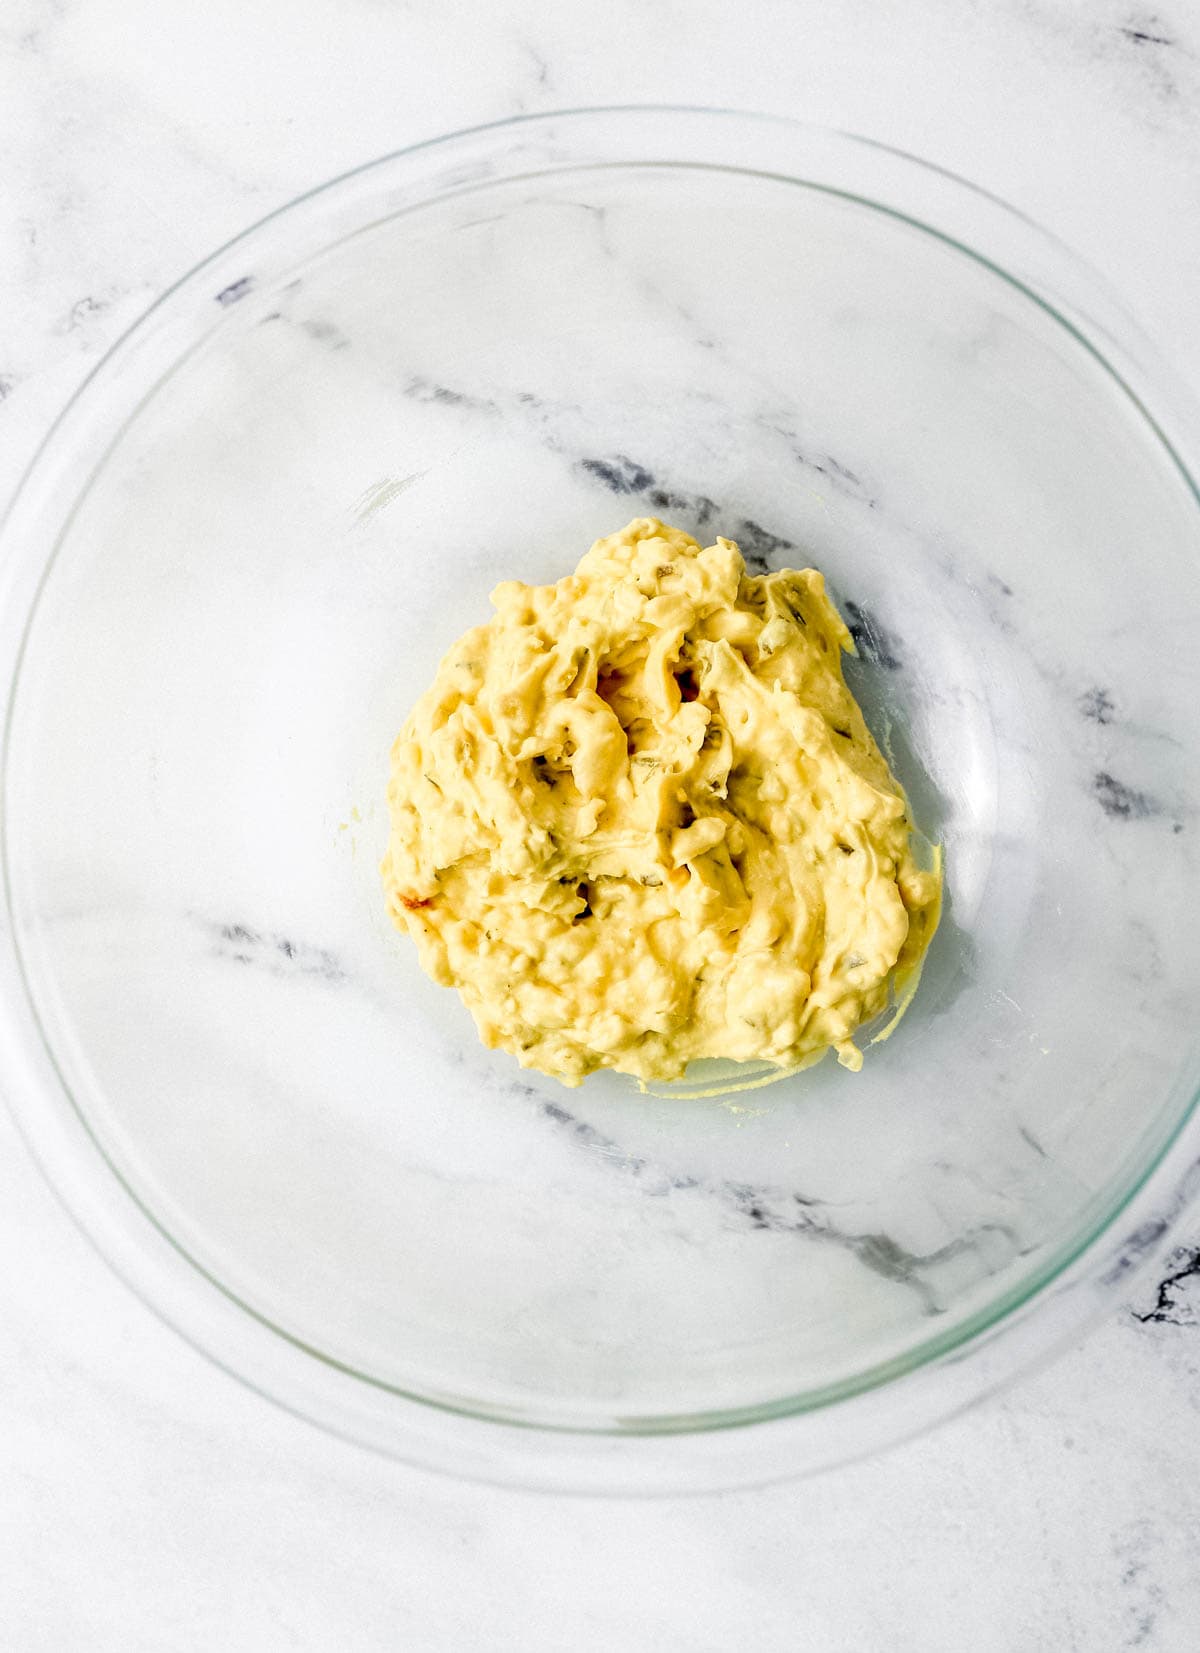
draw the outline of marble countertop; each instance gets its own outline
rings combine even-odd
[[[0,1642],[14,1653],[209,1649],[692,1649],[937,1650],[1194,1649],[1200,1605],[1200,1218],[1168,1265],[1087,1341],[1001,1398],[884,1457],[806,1482],[687,1500],[618,1503],[515,1493],[442,1480],[369,1455],[276,1410],[195,1355],[120,1286],[63,1214],[2,1112],[0,1119]],[[7,202],[0,274],[0,493],[7,495],[57,410],[106,348],[167,284],[233,233],[327,176],[420,137],[509,114],[587,103],[651,101],[758,107],[878,137],[970,177],[1055,229],[1113,281],[1182,373],[1200,386],[1200,18],[1181,0],[1146,8],[1116,0],[913,0],[913,4],[617,0],[603,9],[523,0],[299,0],[246,5],[10,0],[0,15],[0,134]]]

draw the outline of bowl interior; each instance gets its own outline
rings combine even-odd
[[[1195,928],[1197,511],[1187,480],[1121,383],[1054,314],[985,262],[877,205],[784,178],[706,166],[608,165],[481,180],[322,238],[284,274],[229,293],[120,434],[67,524],[28,632],[9,733],[7,851],[16,934],[37,1016],[73,1100],[125,1184],[208,1279],[316,1356],[380,1384],[471,1411],[586,1429],[661,1429],[830,1397],[966,1331],[1020,1296],[1110,1215],[1190,1101],[1200,955]],[[769,1088],[698,1101],[646,1097],[612,1076],[571,1092],[480,1047],[457,996],[430,985],[384,916],[378,883],[389,745],[414,698],[500,578],[556,579],[595,538],[641,513],[738,540],[751,565],[821,567],[861,643],[853,683],[947,866],[948,910],[912,1013],[855,1077],[829,1063]]]

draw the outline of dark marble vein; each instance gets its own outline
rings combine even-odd
[[[1091,688],[1079,697],[1078,704],[1082,716],[1087,720],[1102,726],[1112,724],[1116,706],[1107,690],[1099,686]]]
[[[1019,1125],[1018,1133],[1039,1159],[1044,1159],[1049,1157],[1045,1148],[1033,1133],[1025,1125]]]
[[[652,473],[623,454],[619,454],[609,459],[584,458],[579,463],[579,467],[597,480],[611,492],[620,495],[629,495],[644,492],[652,486],[655,480]]]
[[[1167,1232],[1168,1224],[1166,1218],[1152,1218],[1143,1223],[1123,1241],[1119,1253],[1102,1277],[1102,1284],[1106,1287],[1112,1286],[1138,1266],[1145,1256],[1157,1246]]]
[[[876,508],[878,502],[868,491],[861,477],[830,455],[825,455],[819,461],[796,448],[796,457],[803,466],[816,472],[831,481],[842,484],[862,502],[872,508]]]
[[[586,458],[578,462],[577,468],[611,492],[623,497],[641,497],[653,511],[679,517],[682,523],[699,534],[714,526],[738,544],[750,573],[765,574],[798,551],[796,542],[766,527],[755,519],[735,516],[724,517],[716,501],[708,496],[681,491],[665,483],[648,467],[624,454]]]
[[[1106,815],[1112,820],[1125,820],[1149,818],[1161,814],[1161,805],[1151,795],[1131,787],[1106,771],[1097,771],[1092,778],[1091,787],[1092,794]]]
[[[902,669],[903,662],[896,639],[877,619],[874,615],[857,602],[845,601],[842,605],[842,610],[859,655],[865,661],[888,670]]]
[[[1162,34],[1135,27],[1123,26],[1118,28],[1118,33],[1138,46],[1151,45],[1170,47],[1176,44],[1173,38]]]
[[[212,939],[214,956],[239,964],[264,969],[275,975],[292,975],[316,978],[331,984],[340,984],[348,979],[348,973],[333,953],[326,949],[295,941],[279,932],[258,930],[241,923],[219,923],[201,921]]]
[[[1022,1255],[1015,1234],[1006,1224],[983,1223],[928,1253],[913,1252],[883,1232],[854,1233],[840,1228],[829,1218],[829,1203],[795,1191],[760,1187],[725,1179],[706,1184],[695,1177],[673,1174],[642,1155],[630,1155],[614,1140],[558,1103],[540,1100],[540,1112],[580,1146],[595,1153],[622,1172],[638,1180],[647,1193],[660,1198],[677,1191],[701,1191],[712,1196],[749,1231],[798,1235],[849,1251],[861,1265],[882,1279],[907,1287],[919,1297],[925,1314],[938,1315],[945,1307],[923,1272],[979,1250],[979,1242],[989,1237],[999,1237],[1012,1257]],[[538,1100],[533,1087],[521,1086],[518,1093]]]
[[[779,560],[798,550],[794,542],[767,529],[753,519],[742,518],[735,523],[729,536],[738,543],[747,567],[752,573],[768,573],[773,566],[778,566]]]
[[[540,88],[547,89],[550,84],[550,70],[548,61],[542,53],[532,41],[524,37],[521,41],[521,46],[531,62],[534,72],[536,85]]]
[[[223,306],[227,307],[235,303],[244,297],[253,289],[254,281],[252,276],[247,275],[229,284],[215,295],[216,302]]]
[[[66,320],[57,331],[64,333],[74,332],[92,317],[102,314],[110,307],[111,299],[99,299],[91,295],[85,295],[72,306]]]
[[[1180,100],[1182,88],[1173,71],[1180,64],[1177,39],[1166,31],[1159,16],[1149,10],[1130,13],[1124,25],[1117,25],[1108,39],[1114,42],[1120,55],[1137,64],[1143,80],[1160,102],[1169,104]]]
[[[1158,1285],[1154,1304],[1145,1312],[1131,1311],[1136,1319],[1143,1323],[1158,1323],[1176,1326],[1200,1326],[1200,1246],[1177,1249],[1168,1260],[1168,1273]]]
[[[410,399],[420,403],[440,405],[493,415],[497,415],[500,410],[496,402],[488,398],[478,397],[415,374],[406,380],[403,387],[403,394]]]
[[[696,532],[702,533],[718,515],[718,508],[715,501],[705,495],[681,493],[673,490],[656,487],[649,490],[647,497],[654,509],[659,512],[678,513],[694,524]]]

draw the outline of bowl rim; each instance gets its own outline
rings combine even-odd
[[[6,921],[0,939],[0,1034],[9,1046],[7,1102],[21,1135],[65,1209],[108,1263],[147,1306],[217,1364],[278,1403],[339,1433],[426,1465],[508,1482],[613,1491],[691,1490],[767,1479],[862,1455],[964,1407],[1072,1337],[1108,1309],[1134,1269],[1160,1253],[1200,1179],[1200,1067],[1174,1087],[1190,1094],[1172,1108],[1134,1172],[1084,1206],[1070,1236],[1028,1274],[946,1331],[919,1339],[900,1354],[819,1389],[721,1412],[617,1421],[603,1428],[550,1423],[413,1393],[346,1366],[276,1326],[193,1259],[120,1173],[74,1099],[45,1030],[21,949],[6,815],[0,827]],[[521,175],[504,169],[471,181],[480,156],[511,160],[524,148],[566,140],[565,160],[542,165],[542,172],[584,167],[570,141],[581,132],[657,126],[679,148],[681,131],[705,131],[716,148],[815,148],[818,165],[865,156],[913,184],[911,212],[847,188],[831,190],[952,245],[1034,301],[1107,371],[1169,455],[1200,506],[1194,443],[1200,424],[1190,394],[1160,359],[1131,314],[1090,266],[1027,215],[952,171],[884,142],[779,116],[694,105],[619,104],[519,115],[427,138],[355,167],[271,211],[217,249],[164,291],[100,359],[45,433],[0,524],[0,680],[4,683],[3,778],[5,782],[25,648],[43,588],[75,512],[130,420],[174,369],[253,287],[258,267],[248,258],[276,229],[321,221],[321,208],[355,202],[362,189],[427,160],[462,160],[463,188],[477,189]],[[986,235],[1016,235],[1019,274],[923,214],[983,217]],[[393,1418],[329,1390],[347,1378],[398,1405]],[[796,173],[766,174],[827,191],[831,185]],[[812,1425],[837,1414],[847,1420],[820,1440]],[[322,1381],[289,1366],[293,1357],[325,1368]],[[754,1436],[753,1451],[704,1443]],[[418,196],[417,207],[452,193],[445,185]],[[262,1338],[288,1346],[283,1362]]]

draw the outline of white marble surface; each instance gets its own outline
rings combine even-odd
[[[0,1622],[5,1649],[620,1647],[878,1649],[1194,1648],[1199,1608],[1200,1253],[1180,1255],[1176,1284],[1145,1282],[1135,1302],[1081,1347],[1003,1399],[879,1460],[799,1485],[697,1500],[622,1505],[497,1492],[433,1479],[342,1445],[272,1409],[200,1361],[119,1287],[61,1214],[5,1120],[0,1180]],[[754,105],[878,136],[972,177],[1057,229],[1128,294],[1144,324],[1199,384],[1197,177],[1200,173],[1200,24],[1181,0],[1153,9],[1055,0],[853,5],[623,3],[605,8],[306,0],[247,7],[11,0],[0,13],[0,151],[6,158],[6,257],[0,260],[0,486],[6,493],[56,410],[101,352],[164,285],[225,237],[316,181],[413,138],[522,110],[637,99]]]

